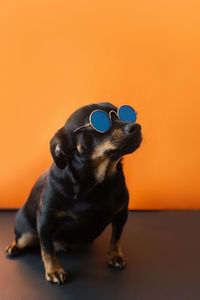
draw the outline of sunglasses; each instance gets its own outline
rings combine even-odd
[[[92,126],[92,128],[98,132],[103,133],[107,132],[111,127],[111,114],[114,113],[120,120],[128,122],[135,122],[137,117],[136,115],[137,115],[135,111],[131,106],[127,105],[123,105],[118,108],[117,113],[113,110],[110,111],[109,114],[102,110],[95,110],[90,114],[89,119],[89,123],[80,127],[73,131],[76,132],[80,129],[88,126]]]

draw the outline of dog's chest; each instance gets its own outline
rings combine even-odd
[[[87,224],[94,225],[98,222],[104,222],[109,221],[112,219],[113,215],[117,213],[117,212],[120,208],[120,205],[116,203],[115,199],[113,198],[108,198],[105,194],[104,198],[100,198],[97,194],[96,198],[93,198],[89,197],[89,199],[81,199],[75,203],[68,209],[67,208],[66,215],[67,215],[77,224],[83,225],[87,223]]]
[[[83,198],[77,201],[67,209],[63,211],[57,212],[60,214],[59,221],[59,227],[63,235],[67,237],[69,234],[71,239],[91,239],[97,237],[105,228],[108,224],[112,222],[113,218],[120,210],[122,206],[121,204],[117,203],[115,197],[108,194],[102,197],[102,195],[96,194],[94,199],[94,195],[91,195],[87,198]]]

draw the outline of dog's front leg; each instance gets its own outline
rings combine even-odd
[[[53,230],[54,224],[51,219],[50,223],[44,218],[39,218],[38,223],[38,233],[40,241],[42,259],[44,264],[45,272],[45,276],[47,280],[48,281],[54,283],[60,284],[64,283],[67,279],[68,275],[62,268],[59,263],[56,256],[56,252],[53,243]]]
[[[112,222],[112,235],[111,237],[109,251],[108,250],[109,260],[108,265],[113,268],[121,270],[125,268],[126,264],[125,258],[120,246],[120,239],[124,225],[125,225],[128,215],[128,208],[127,208],[116,215]]]

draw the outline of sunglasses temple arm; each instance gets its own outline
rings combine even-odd
[[[90,123],[88,123],[74,130],[73,133],[77,132],[79,129],[84,128],[90,126]]]

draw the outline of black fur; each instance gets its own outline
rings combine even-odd
[[[135,151],[139,146],[142,140],[140,125],[125,122],[112,115],[112,125],[110,130],[104,134],[96,132],[91,126],[85,127],[73,133],[74,130],[87,123],[91,112],[96,109],[101,109],[109,113],[110,110],[118,111],[116,107],[109,103],[100,103],[85,106],[79,109],[72,114],[65,124],[55,135],[50,142],[50,150],[54,161],[49,170],[43,173],[36,182],[25,204],[18,212],[15,221],[15,227],[16,241],[24,232],[31,232],[37,234],[38,238],[46,253],[52,255],[54,250],[53,241],[58,241],[62,244],[83,244],[91,242],[102,233],[106,226],[111,223],[116,225],[115,236],[116,242],[121,234],[122,230],[127,218],[129,198],[122,167],[121,159],[117,164],[116,171],[110,176],[105,176],[101,182],[95,177],[94,163],[91,159],[93,152],[102,143],[107,140],[116,146],[116,149],[105,149],[103,156],[109,158],[110,161],[116,161],[124,155]],[[122,134],[118,137],[113,135],[116,129],[122,129]],[[57,216],[57,212],[67,213],[62,216]],[[81,145],[81,154],[77,148],[77,144]]]

